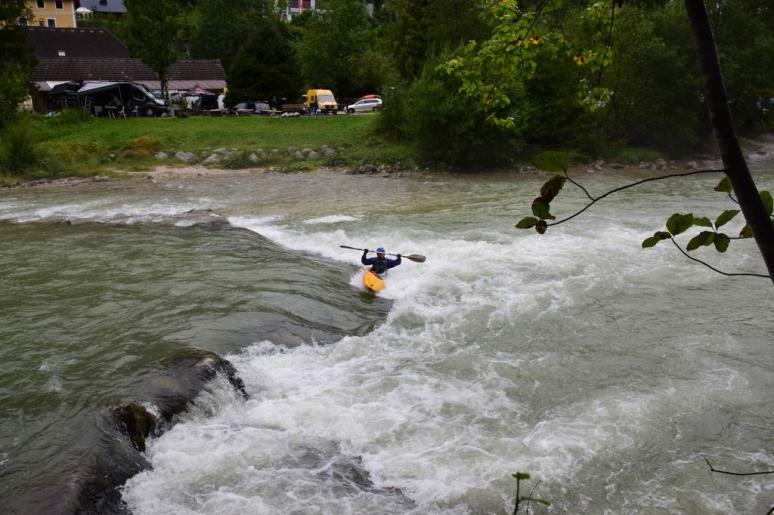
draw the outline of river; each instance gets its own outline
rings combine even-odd
[[[710,473],[705,457],[717,468],[737,471],[774,470],[774,297],[768,279],[725,278],[682,257],[669,243],[644,251],[639,244],[677,210],[713,217],[733,205],[712,189],[718,177],[695,177],[650,183],[600,202],[576,220],[549,229],[547,235],[513,229],[548,176],[511,173],[417,174],[398,179],[319,172],[302,174],[231,174],[8,190],[0,193],[0,360],[0,495],[9,513],[43,511],[57,500],[50,487],[93,458],[102,436],[93,422],[109,404],[141,399],[142,383],[177,349],[191,346],[219,352],[235,364],[250,399],[231,395],[225,382],[211,386],[168,432],[150,441],[145,455],[152,467],[128,480],[120,492],[131,514],[253,513],[504,513],[513,508],[516,471],[532,474],[521,490],[551,501],[550,513],[765,513],[774,503],[774,475],[739,477]],[[387,288],[375,298],[361,290],[358,252],[338,248],[341,244],[427,255],[426,263],[405,262],[387,274]],[[696,254],[724,271],[765,271],[753,242],[735,240],[724,256],[705,248]],[[642,171],[611,171],[577,176],[597,194],[642,176]],[[583,206],[583,196],[569,184],[553,204],[558,216]],[[760,186],[774,189],[774,160],[766,157],[753,163]],[[185,212],[210,208],[228,223],[196,223]]]

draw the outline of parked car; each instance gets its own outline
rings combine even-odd
[[[202,114],[207,114],[217,116],[227,113],[224,106],[224,99],[225,95],[221,94],[219,95],[207,93],[209,94],[200,94],[191,105],[193,111]]]
[[[164,101],[156,98],[141,84],[126,82],[87,81],[82,83],[76,93],[80,104],[86,106],[93,115],[100,116],[161,116],[168,114],[168,109]]]
[[[338,104],[331,90],[323,89],[309,89],[306,95],[305,103],[311,115],[318,114],[312,111],[314,106],[318,110],[316,111],[327,114],[336,114],[338,110]]]
[[[249,101],[237,103],[231,110],[235,115],[265,114],[269,114],[272,110],[267,102],[257,101],[256,102]]]
[[[375,97],[369,98],[363,98],[359,100],[353,104],[347,106],[346,109],[347,113],[366,112],[375,112],[381,109],[382,105],[382,101],[381,98]]]

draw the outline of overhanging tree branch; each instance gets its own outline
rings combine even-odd
[[[740,476],[750,476],[757,475],[774,474],[774,470],[766,471],[749,472],[743,473],[727,471],[715,469],[706,457],[703,458],[707,464],[712,472],[715,472],[729,475]]]
[[[732,185],[747,223],[750,227],[768,270],[770,278],[774,283],[774,225],[764,206],[743,155],[735,132],[721,72],[714,38],[705,5],[703,0],[684,0],[696,47],[704,80],[705,98],[726,173]]]
[[[574,180],[570,179],[565,171],[565,175],[570,182],[582,189],[591,202],[575,213],[565,218],[549,224],[547,226],[554,226],[572,219],[581,214],[597,202],[615,193],[646,183],[669,178],[680,177],[702,174],[717,173],[724,173],[725,169],[714,169],[710,170],[702,170],[664,175],[665,176],[653,177],[647,178],[636,182],[613,189],[597,197],[591,196],[587,189]]]
[[[691,260],[701,264],[714,271],[722,275],[727,276],[743,276],[758,277],[762,278],[771,279],[767,275],[752,273],[730,273],[724,272],[695,257],[691,256],[676,242],[674,238],[670,238],[675,247],[686,257]]]

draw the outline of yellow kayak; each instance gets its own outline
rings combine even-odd
[[[383,289],[385,285],[383,279],[369,269],[365,269],[363,277],[363,283],[366,289],[374,293],[378,292]]]

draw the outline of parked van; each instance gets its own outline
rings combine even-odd
[[[309,109],[311,114],[316,114],[311,112],[312,105],[316,104],[317,109],[328,114],[335,114],[338,109],[338,104],[332,92],[326,89],[310,89],[307,93],[305,103]]]

